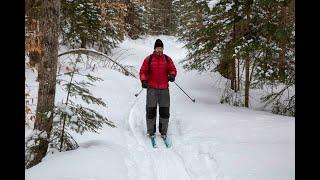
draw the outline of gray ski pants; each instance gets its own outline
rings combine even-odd
[[[169,89],[157,89],[149,88],[147,89],[146,108],[146,117],[147,131],[149,135],[155,133],[156,131],[156,121],[157,109],[157,105],[159,105],[159,132],[162,134],[166,134],[167,132],[170,114],[169,109],[170,111],[170,96]]]

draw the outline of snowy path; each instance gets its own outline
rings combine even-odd
[[[171,117],[169,123],[168,135],[173,144],[171,148],[166,148],[158,133],[156,140],[159,148],[153,148],[147,135],[145,121],[145,90],[140,96],[133,104],[128,117],[126,137],[128,146],[128,150],[130,153],[131,162],[127,162],[129,172],[128,176],[136,179],[149,180],[147,179],[166,180],[176,179],[181,180],[200,180],[211,179],[213,180],[218,179],[223,179],[223,177],[217,173],[216,169],[218,166],[212,154],[201,152],[208,146],[212,145],[212,141],[208,143],[208,142],[199,143],[199,139],[194,143],[190,142],[190,138],[182,138],[183,136],[178,115],[179,113],[171,110]],[[176,90],[171,92],[172,100],[176,95]],[[159,115],[157,111],[157,129],[158,127],[158,119]]]
[[[150,141],[146,134],[145,125],[144,98],[139,98],[133,106],[131,110],[129,115],[128,122],[129,130],[126,136],[128,141],[128,147],[131,154],[131,159],[138,159],[134,163],[134,167],[130,164],[128,169],[130,170],[129,175],[135,179],[137,179],[133,177],[138,177],[138,179],[155,179],[159,180],[178,179],[190,180],[191,179],[186,168],[182,159],[177,154],[173,149],[175,147],[166,148],[161,139],[158,135],[156,140],[159,148],[152,148]],[[136,157],[143,157],[143,159],[139,158]]]
[[[191,102],[177,86],[170,82],[170,117],[168,135],[173,144],[171,148],[166,148],[161,138],[157,135],[158,148],[153,149],[146,133],[145,111],[146,91],[144,89],[137,98],[133,95],[140,90],[140,80],[125,76],[117,72],[109,69],[100,69],[95,74],[104,79],[90,90],[98,97],[102,97],[107,104],[107,108],[96,108],[117,124],[117,128],[104,127],[99,133],[72,134],[79,144],[79,148],[73,151],[50,154],[38,165],[26,170],[26,180],[76,180],[103,180],[107,179],[128,180],[255,180],[294,180],[295,160],[294,130],[295,124],[294,118],[276,115],[266,112],[228,105],[219,103],[221,95],[221,89],[224,85],[218,75],[211,73],[199,74],[195,71],[185,72],[179,63],[186,55],[186,51],[182,48],[183,44],[176,42],[176,37],[166,36],[161,36],[165,44],[165,53],[171,56],[175,63],[178,71],[176,81],[191,97],[196,99],[195,103]],[[132,40],[124,40],[117,51],[128,50],[133,54],[122,61],[139,69],[142,59],[151,52],[155,38],[151,36],[144,39]],[[32,85],[35,81],[32,73],[27,72],[27,78]],[[59,98],[65,97],[59,90],[57,96]],[[26,127],[26,133],[30,132]]]

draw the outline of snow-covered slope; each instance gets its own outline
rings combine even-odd
[[[102,97],[108,108],[98,109],[118,126],[116,128],[104,127],[100,134],[86,133],[82,135],[73,134],[81,147],[73,151],[50,154],[39,164],[27,170],[25,174],[27,180],[104,180],[108,179],[121,180],[225,180],[290,180],[295,178],[295,118],[276,115],[266,112],[220,104],[219,100],[221,93],[222,79],[216,74],[199,74],[194,71],[186,72],[178,62],[186,56],[186,50],[182,48],[183,44],[177,42],[175,37],[167,36],[149,36],[142,39],[134,40],[127,39],[120,44],[119,48],[114,49],[114,58],[119,58],[121,63],[134,66],[139,69],[144,58],[152,52],[155,39],[160,38],[164,43],[164,52],[174,60],[178,71],[176,82],[191,96],[197,100],[194,104],[175,84],[170,83],[171,103],[170,118],[168,134],[172,141],[173,146],[167,150],[159,137],[156,137],[160,148],[154,149],[146,135],[145,112],[146,91],[144,89],[138,97],[133,96],[141,89],[140,81],[112,70],[99,68],[95,74],[104,79],[90,90],[98,97]],[[27,81],[35,81],[31,73],[26,73]],[[118,52],[126,52],[120,58]],[[56,96],[61,97],[62,93]]]

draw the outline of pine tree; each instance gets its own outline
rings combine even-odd
[[[98,133],[98,129],[102,128],[103,125],[106,124],[112,127],[115,127],[115,125],[105,117],[90,107],[91,104],[95,104],[99,106],[105,107],[106,105],[101,98],[97,98],[89,91],[88,87],[92,86],[95,81],[101,81],[102,79],[91,75],[90,73],[81,70],[81,65],[84,66],[85,64],[81,54],[79,54],[75,62],[69,62],[68,64],[72,66],[69,71],[64,73],[59,76],[58,82],[66,93],[66,97],[64,102],[62,101],[56,105],[55,109],[53,125],[53,133],[51,137],[50,148],[55,149],[60,151],[65,151],[72,150],[78,148],[78,143],[74,140],[69,132],[71,130],[81,134],[86,131]],[[80,97],[83,102],[75,102],[75,98],[79,98]],[[78,76],[82,77],[80,81],[76,80]],[[85,106],[82,104],[88,104]]]
[[[266,103],[266,106],[271,104],[273,113],[295,116],[295,97],[294,93],[295,77],[295,37],[294,8],[295,0],[273,1],[271,2],[262,0],[257,3],[256,9],[257,13],[260,17],[264,17],[264,21],[260,21],[261,43],[262,48],[264,52],[260,61],[257,61],[257,70],[254,74],[256,80],[253,85],[256,87],[262,87],[265,85],[271,86],[271,91],[268,95],[261,97],[262,101]],[[280,85],[280,90],[275,92],[273,89],[277,89]]]
[[[94,0],[86,1],[69,1],[64,0],[62,3],[62,15],[60,16],[61,1],[34,1],[26,6],[28,12],[26,13],[40,19],[34,23],[35,18],[31,18],[31,28],[36,27],[36,36],[39,44],[36,48],[30,43],[26,50],[28,52],[36,52],[42,57],[39,62],[38,75],[39,85],[38,98],[34,130],[29,137],[26,138],[26,146],[25,167],[29,168],[39,163],[47,153],[48,147],[58,149],[61,151],[71,150],[78,147],[76,142],[69,133],[69,130],[73,130],[79,133],[86,131],[91,131],[96,132],[104,123],[114,127],[114,124],[98,112],[81,104],[76,104],[70,97],[79,95],[86,104],[96,104],[100,106],[105,106],[105,103],[99,98],[94,97],[87,88],[91,83],[100,79],[89,74],[84,75],[88,81],[77,82],[72,79],[76,75],[81,75],[75,71],[66,74],[71,77],[69,82],[63,85],[66,87],[67,95],[67,100],[62,102],[62,104],[55,106],[56,82],[59,43],[58,38],[61,31],[64,43],[72,46],[85,48],[89,45],[97,49],[104,51],[104,53],[92,50],[80,49],[74,51],[79,51],[90,52],[100,55],[110,59],[106,54],[123,36],[124,32],[124,16],[123,12],[125,7],[123,3],[115,3],[107,4],[108,0],[101,4]],[[127,75],[135,77],[132,73],[115,61],[109,60],[116,64],[113,68]],[[39,13],[33,11],[39,7]],[[26,29],[30,29],[27,24]],[[62,20],[60,25],[60,17]]]
[[[144,3],[138,0],[128,0],[126,1],[127,9],[127,13],[125,17],[126,29],[126,31],[129,37],[133,39],[136,39],[143,35],[147,32],[147,27],[145,24],[143,15],[145,10],[145,6]]]
[[[186,63],[184,67],[190,70],[192,69],[196,69],[200,71],[217,71],[224,77],[230,80],[231,84],[230,88],[236,92],[237,92],[239,86],[236,77],[236,65],[235,48],[237,44],[238,33],[237,24],[242,11],[239,11],[239,3],[236,1],[224,1],[219,1],[211,11],[206,1],[179,1],[175,4],[180,14],[180,20],[178,34],[181,40],[188,41],[186,46],[190,52],[185,62]]]
[[[221,102],[227,102],[231,104],[249,106],[249,89],[267,86],[273,86],[284,85],[285,88],[294,85],[294,43],[294,0],[275,1],[261,0],[256,1],[246,0],[221,0],[215,3],[212,8],[208,7],[207,1],[196,1],[176,0],[175,5],[179,18],[178,25],[178,33],[179,39],[185,41],[189,53],[187,57],[184,61],[184,67],[189,70],[195,69],[201,72],[208,71],[216,71],[231,82],[227,84],[226,89],[222,97]],[[274,107],[279,109],[280,98],[264,98],[265,102],[272,99],[278,105]],[[291,102],[283,106],[293,107],[294,99],[294,95],[286,101]],[[244,85],[244,103],[237,102],[242,95],[242,88]],[[245,75],[244,82],[241,80],[243,74]],[[245,68],[245,72],[241,73],[241,68]]]
[[[212,51],[214,51],[215,43],[210,41],[211,37],[210,36],[217,33],[210,33],[205,27],[210,25],[203,19],[203,15],[208,15],[209,9],[205,1],[201,3],[194,1],[181,0],[179,1],[175,1],[174,5],[178,17],[179,15],[179,20],[177,24],[177,33],[179,37],[179,40],[187,42],[186,43],[185,47],[190,51],[186,58],[184,67],[189,70],[195,69],[201,71],[199,72],[210,70],[212,67],[213,59],[214,59]]]
[[[59,72],[57,82],[65,93],[65,97],[61,100],[57,100],[58,103],[56,104],[52,113],[47,114],[47,117],[53,117],[51,133],[49,137],[47,137],[47,132],[36,130],[30,136],[26,138],[26,167],[29,168],[28,164],[33,160],[34,153],[37,149],[37,145],[43,138],[47,138],[48,144],[45,154],[49,153],[53,153],[56,151],[66,151],[73,150],[79,147],[78,143],[76,141],[72,136],[70,132],[73,131],[82,134],[86,131],[90,131],[96,133],[106,124],[112,127],[115,127],[114,123],[110,121],[102,114],[92,108],[92,105],[96,105],[104,107],[106,106],[105,102],[100,98],[95,97],[90,91],[89,88],[94,82],[103,80],[101,78],[93,76],[89,73],[95,69],[91,67],[87,67],[89,57],[83,58],[84,55],[80,53],[74,62],[74,58],[66,58],[63,63],[59,63],[65,67],[58,69],[65,69],[60,71]],[[93,67],[97,67],[95,63]],[[80,97],[82,101],[78,101]]]
[[[162,34],[166,35],[170,35],[174,34],[175,30],[175,16],[173,8],[173,1],[171,0],[167,0],[157,1],[149,0],[147,1],[146,2],[147,6],[146,11],[148,30],[148,34],[154,35],[158,35]]]
[[[258,15],[264,17],[260,23],[258,24],[260,33],[261,47],[264,50],[263,57],[257,64],[258,70],[255,74],[255,77],[260,80],[269,84],[286,83],[286,80],[289,74],[293,74],[294,70],[294,15],[293,10],[291,6],[292,1],[279,1],[270,2],[261,0],[257,5],[256,11]]]
[[[112,3],[107,0],[103,1],[97,0],[64,0],[62,4],[62,18],[61,25],[62,39],[64,44],[68,45],[73,48],[84,48],[91,47],[96,49],[105,53],[110,53],[111,48],[115,47],[117,43],[123,39],[123,25],[124,27],[123,18],[121,15],[124,11],[123,3]]]

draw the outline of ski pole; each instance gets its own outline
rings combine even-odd
[[[193,99],[179,86],[175,81],[174,83],[188,96],[195,104],[195,99]]]
[[[139,92],[135,94],[136,97],[142,92],[143,88],[139,91]]]

